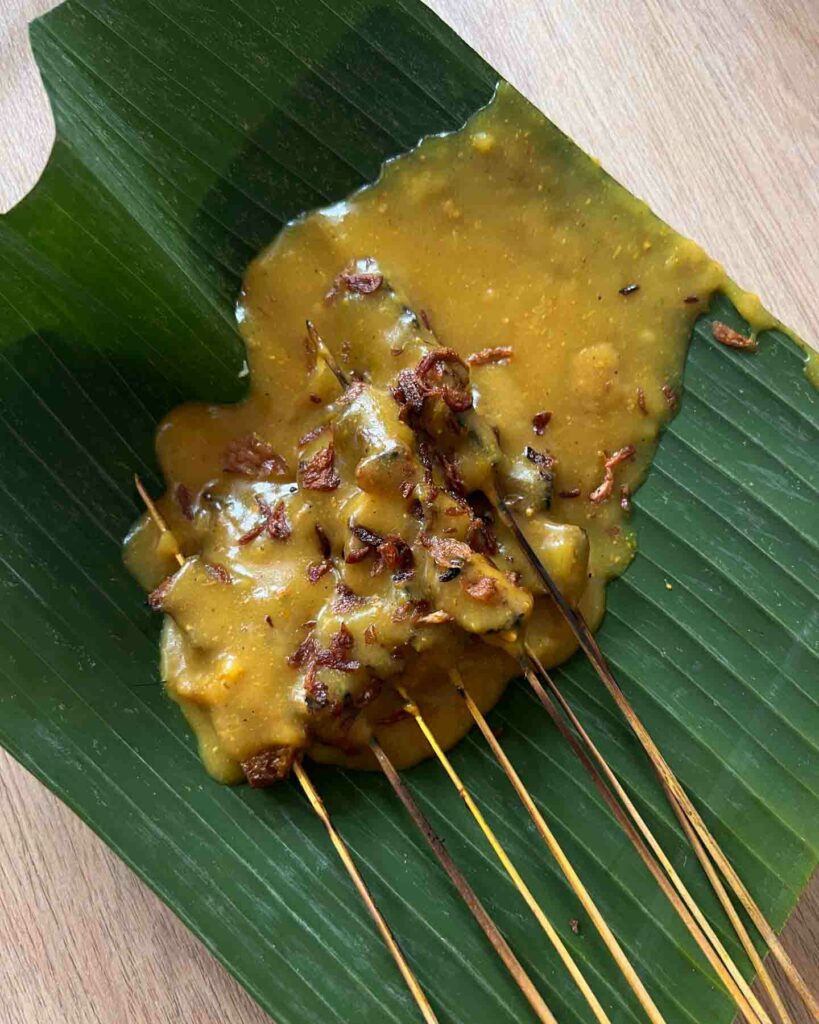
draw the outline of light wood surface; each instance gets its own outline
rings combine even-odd
[[[816,0],[550,0],[433,0],[432,6],[503,73],[632,191],[646,198],[662,217],[706,246],[741,283],[755,286],[770,309],[810,340],[819,340],[819,12]],[[270,1021],[185,928],[71,812],[6,755],[0,752],[0,1024],[263,1024]],[[27,18],[51,6],[53,0],[0,0],[0,211],[9,208],[34,183],[49,153],[54,124],[30,58],[24,27]],[[815,990],[819,987],[819,877],[786,927],[785,942]],[[805,1012],[794,1008],[795,1022],[809,1024]]]

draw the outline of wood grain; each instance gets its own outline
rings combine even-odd
[[[648,200],[662,217],[706,246],[742,284],[754,283],[770,309],[810,340],[819,339],[819,188],[819,20],[814,0],[473,0],[433,0],[431,5],[503,73],[632,191]],[[263,1024],[270,1021],[160,901],[70,811],[6,755],[0,751],[0,1024],[213,1024]],[[24,27],[26,20],[53,5],[53,0],[0,0],[0,211],[8,208],[35,182],[51,148],[53,123],[30,58]],[[785,942],[815,990],[819,987],[819,880],[817,876],[785,930]],[[806,1013],[794,1005],[796,1024],[810,1024]]]
[[[29,46],[27,22],[53,8],[60,0],[0,0],[0,213],[7,211],[33,186],[46,163],[52,147],[54,135],[54,120]]]

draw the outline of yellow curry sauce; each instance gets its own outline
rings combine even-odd
[[[629,498],[648,469],[661,427],[674,414],[690,330],[717,288],[728,291],[757,330],[773,324],[753,297],[739,292],[696,244],[679,236],[606,175],[509,86],[501,86],[494,101],[457,133],[425,140],[412,152],[388,163],[378,183],[288,226],[248,269],[238,311],[250,369],[250,396],[237,406],[185,405],[171,412],[159,429],[156,448],[169,489],[159,505],[187,560],[177,573],[172,544],[144,516],[126,540],[126,562],[165,615],[161,675],[197,733],[204,762],[216,778],[263,784],[285,773],[294,750],[305,749],[317,760],[370,767],[367,740],[373,731],[398,766],[408,766],[430,753],[394,686],[399,683],[417,702],[445,747],[460,739],[470,719],[447,674],[456,664],[481,708],[490,708],[513,676],[524,636],[548,667],[574,651],[574,639],[487,501],[494,488],[509,497],[533,544],[566,595],[596,628],[602,615],[604,581],[623,571],[635,552],[628,517]],[[321,338],[339,365],[342,384],[317,348]]]

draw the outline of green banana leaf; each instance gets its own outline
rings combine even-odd
[[[205,776],[180,714],[163,695],[157,677],[157,624],[120,562],[120,540],[137,511],[131,478],[135,469],[157,490],[152,433],[161,415],[184,398],[237,399],[243,352],[231,312],[243,266],[286,220],[376,177],[383,160],[412,146],[422,134],[455,128],[491,97],[497,75],[417,0],[167,0],[71,0],[32,27],[35,50],[56,115],[59,137],[44,177],[31,196],[0,223],[0,741],[80,814],[161,896],[280,1023],[414,1021],[416,1010],[312,812],[293,785],[265,792],[220,787]],[[783,334],[766,333],[756,355],[730,352],[710,340],[709,315],[743,327],[735,311],[723,299],[694,329],[681,412],[663,438],[655,467],[634,504],[640,554],[611,591],[600,641],[625,689],[771,921],[779,927],[794,906],[819,851],[819,707],[817,703],[817,396],[803,375],[803,355]],[[734,1015],[731,1003],[548,719],[523,686],[514,685],[492,717],[505,731],[503,743],[671,1024],[721,1024]],[[444,1022],[528,1021],[528,1008],[381,777],[315,769],[315,781]],[[641,1020],[642,1013],[482,743],[471,736],[454,751],[455,762],[616,1023]],[[428,762],[405,776],[422,805],[562,1022],[586,1020],[588,1012],[439,769]],[[558,674],[561,685],[737,958],[748,965],[632,737],[585,661],[576,657]]]

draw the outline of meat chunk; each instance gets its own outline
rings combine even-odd
[[[263,788],[271,786],[287,777],[291,770],[296,753],[295,748],[288,746],[278,746],[263,750],[241,762],[241,767],[250,786],[256,788]]]

